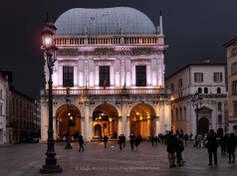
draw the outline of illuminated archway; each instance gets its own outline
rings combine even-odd
[[[71,139],[73,140],[75,136],[76,135],[81,134],[81,115],[79,110],[76,106],[72,105],[69,106],[65,104],[66,105],[63,105],[58,109],[56,114],[57,126],[57,139],[60,140],[65,140],[66,135],[67,137],[68,129],[68,115],[70,118],[69,122],[70,124],[70,131]]]
[[[93,112],[93,138],[99,138],[106,135],[107,136],[112,139],[116,139],[118,134],[118,114],[116,108],[109,104],[100,104],[102,105],[97,106]],[[98,133],[99,125],[101,128],[100,133]]]
[[[138,135],[142,135],[143,138],[150,137],[151,135],[155,135],[157,134],[154,134],[155,130],[155,121],[154,123],[155,112],[153,108],[149,105],[142,103],[133,107],[130,113],[130,132],[135,134],[136,136]]]

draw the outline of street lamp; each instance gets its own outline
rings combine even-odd
[[[200,108],[201,110],[203,98],[197,91],[192,98],[191,100],[194,111],[195,109],[196,115],[196,133],[198,136],[199,129],[198,122],[199,118],[198,115]]]
[[[52,93],[52,79],[53,67],[56,60],[56,52],[57,48],[54,44],[54,36],[57,28],[56,28],[52,22],[47,22],[46,27],[42,30],[41,34],[42,38],[42,45],[41,49],[44,50],[44,53],[46,57],[46,60],[49,72],[48,85],[48,107],[49,111],[48,124],[48,130],[47,149],[45,163],[40,171],[42,173],[62,173],[62,169],[59,164],[58,166],[57,164],[57,160],[55,157],[56,154],[54,146],[54,140],[53,133],[54,135],[53,126],[53,114]]]
[[[70,138],[70,107],[71,103],[69,95],[69,90],[71,89],[67,88],[66,100],[67,106],[67,111],[68,125],[68,130],[67,135],[68,133],[67,138],[67,144],[65,148],[66,149],[72,149]]]

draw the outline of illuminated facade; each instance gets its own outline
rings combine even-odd
[[[190,64],[179,70],[167,78],[165,82],[167,87],[169,87],[171,91],[172,107],[172,127],[174,131],[183,129],[184,133],[196,135],[198,130],[199,135],[200,134],[204,133],[208,134],[210,129],[214,129],[216,132],[219,128],[222,132],[227,131],[227,124],[228,122],[225,117],[226,115],[227,97],[225,75],[225,64],[219,63],[210,63],[210,59],[206,59],[204,63],[194,63]],[[202,98],[199,103],[198,108],[194,106],[192,100],[197,93]]]
[[[68,115],[70,115],[70,134],[80,133],[88,140],[106,135],[112,138],[116,138],[120,134],[124,134],[127,138],[131,133],[140,134],[145,138],[160,133],[164,133],[171,128],[171,103],[168,91],[165,88],[164,83],[165,63],[164,52],[167,47],[164,42],[162,15],[160,15],[159,26],[156,28],[149,18],[144,14],[136,9],[124,7],[118,7],[116,8],[94,9],[84,9],[78,8],[69,10],[62,14],[57,20],[55,24],[57,28],[55,43],[58,48],[57,55],[57,59],[55,63],[53,75],[53,95],[54,137],[59,140],[63,140],[66,135],[68,126]],[[46,82],[45,90],[41,94],[41,136],[42,140],[47,140],[48,120],[48,115],[47,92],[48,87]],[[70,104],[66,104],[66,100],[67,90],[69,90]],[[47,65],[45,65],[45,80],[48,81],[48,72]]]

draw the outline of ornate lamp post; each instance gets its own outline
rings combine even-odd
[[[55,157],[56,154],[54,146],[54,142],[53,133],[54,135],[53,126],[53,114],[52,93],[52,79],[53,67],[56,60],[56,52],[57,48],[54,44],[54,36],[57,28],[56,28],[52,22],[47,22],[46,27],[42,30],[41,34],[42,38],[42,47],[41,47],[44,52],[49,72],[48,85],[48,110],[49,108],[48,130],[47,149],[45,163],[40,171],[42,173],[62,173],[62,169],[59,164],[58,166],[57,164],[57,160]]]
[[[199,118],[198,115],[200,108],[201,110],[203,98],[197,91],[192,98],[191,100],[194,111],[195,109],[196,117],[196,133],[198,136],[199,130],[198,122]]]
[[[67,138],[67,144],[65,148],[66,149],[72,149],[70,138],[70,107],[71,103],[69,95],[69,90],[71,89],[67,88],[66,100],[67,106],[67,111],[68,117],[67,115],[68,121],[68,130],[67,135],[68,133]]]

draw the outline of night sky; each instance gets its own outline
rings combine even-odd
[[[237,0],[19,0],[1,0],[0,5],[0,19],[1,23],[0,42],[0,70],[9,70],[13,72],[13,84],[16,89],[33,98],[39,98],[40,89],[43,89],[45,81],[43,68],[44,64],[43,52],[40,50],[41,40],[40,33],[46,22],[46,14],[55,21],[64,12],[72,8],[101,8],[122,6],[135,8],[141,11],[149,17],[153,22],[156,27],[159,23],[159,12],[163,11],[163,17],[165,40],[169,47],[166,51],[165,61],[166,67],[166,76],[168,76],[189,63],[197,62],[201,62],[207,57],[211,58],[211,62],[219,62],[226,63],[226,52],[222,45],[233,38],[237,36],[237,13],[236,9],[237,5]]]

